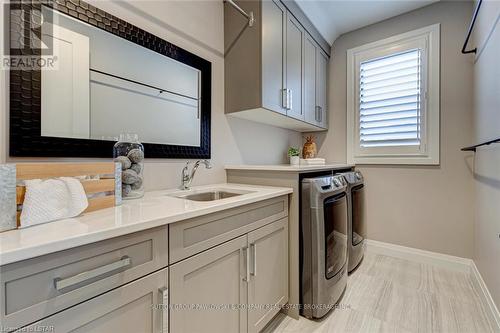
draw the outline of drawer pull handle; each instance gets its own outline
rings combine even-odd
[[[161,325],[161,333],[168,333],[168,328],[169,324],[168,319],[169,313],[168,315],[169,305],[169,295],[168,288],[164,287],[159,289],[161,302],[162,304]]]
[[[84,272],[65,279],[57,278],[54,279],[55,288],[59,291],[84,283],[89,280],[96,278],[103,275],[114,271],[120,269],[130,266],[132,262],[130,257],[126,256],[118,261],[99,267],[95,269]]]

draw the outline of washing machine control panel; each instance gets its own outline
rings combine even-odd
[[[333,178],[333,183],[336,187],[340,187],[342,185],[340,181],[336,178]]]
[[[342,176],[343,174],[344,181],[346,181],[351,184],[359,183],[363,181],[363,175],[358,171],[352,171],[354,172],[343,173]]]

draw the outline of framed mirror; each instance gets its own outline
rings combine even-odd
[[[39,66],[10,68],[10,155],[29,157],[112,157],[112,147],[121,133],[136,133],[145,146],[146,158],[210,158],[211,72],[210,62],[82,1],[57,0],[43,3],[28,1],[10,5],[11,55],[36,57],[41,61]],[[19,46],[18,40],[30,40],[29,46]],[[34,45],[31,39],[37,40],[38,44]]]

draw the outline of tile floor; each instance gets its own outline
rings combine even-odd
[[[322,320],[312,321],[301,317],[298,321],[282,315],[274,323],[272,332],[281,333],[387,332],[401,333],[406,332],[479,332],[495,332],[468,274],[434,266],[412,262],[382,255],[366,254],[364,260],[358,269],[349,277],[347,289],[337,308]]]

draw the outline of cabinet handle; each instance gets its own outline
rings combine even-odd
[[[132,264],[131,257],[125,256],[118,261],[96,268],[92,270],[81,273],[65,279],[57,278],[54,279],[54,284],[57,291],[72,287],[83,283],[87,283],[91,280],[99,277],[103,275],[114,271],[120,269],[130,266]]]
[[[169,315],[168,317],[169,301],[169,294],[168,289],[169,288],[165,287],[159,289],[162,313],[161,316],[161,333],[168,333],[169,319],[168,321]]]
[[[256,260],[256,245],[253,243],[249,245],[252,250],[252,263],[253,265],[251,275],[256,276],[257,265]]]
[[[316,106],[315,111],[315,120],[318,122],[322,122],[323,117],[322,108],[321,106]]]
[[[246,253],[246,282],[249,282],[250,280],[250,252],[248,247],[245,249]]]
[[[240,248],[240,257],[243,259],[241,260],[245,260],[245,272],[243,277],[242,280],[246,282],[249,282],[250,278],[250,274],[249,253],[248,247],[244,247],[246,248]]]
[[[282,89],[281,95],[282,97],[282,107],[285,109],[287,109],[288,97],[288,89]]]
[[[288,89],[288,110],[292,110],[293,108],[293,93],[292,95],[293,91],[290,89]]]

